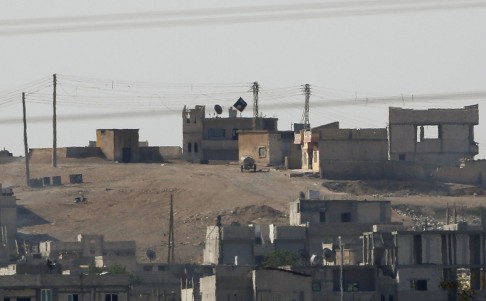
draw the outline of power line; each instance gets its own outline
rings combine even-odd
[[[447,1],[429,0],[411,1],[363,1],[320,3],[314,3],[280,6],[263,6],[192,10],[165,12],[144,12],[129,14],[110,14],[94,16],[80,16],[49,18],[41,18],[5,20],[0,24],[0,35],[18,35],[51,33],[74,32],[152,28],[231,24],[301,20],[335,18],[354,16],[363,16],[433,11],[455,10],[486,7],[486,2],[478,0],[453,0]]]

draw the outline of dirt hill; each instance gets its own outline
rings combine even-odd
[[[288,224],[288,203],[298,197],[300,191],[311,189],[326,193],[335,187],[318,178],[289,177],[289,172],[284,170],[271,170],[267,172],[241,173],[238,165],[209,165],[191,164],[181,161],[162,164],[119,164],[98,159],[62,160],[57,169],[46,163],[34,162],[31,167],[31,178],[61,175],[63,186],[33,189],[25,186],[24,162],[14,162],[0,165],[0,182],[5,186],[12,186],[18,199],[18,221],[20,236],[33,241],[50,239],[73,241],[78,233],[103,234],[106,240],[136,240],[139,260],[146,260],[145,252],[149,247],[157,251],[157,260],[166,261],[170,194],[173,193],[175,226],[176,260],[183,262],[201,262],[203,246],[207,226],[215,224],[215,218],[220,214],[225,225],[237,220],[240,224],[257,223]],[[479,195],[457,197],[438,195],[390,195],[387,189],[388,196],[394,206],[402,206],[392,215],[395,221],[413,222],[406,210],[407,206],[421,208],[425,214],[443,216],[445,205],[457,203],[468,208],[480,206],[486,198]],[[383,190],[363,188],[359,191],[348,189],[338,189],[340,193],[359,192],[361,198],[371,195],[384,195]],[[84,184],[68,184],[69,174],[82,173]],[[74,198],[82,194],[87,198],[87,203],[75,203]]]

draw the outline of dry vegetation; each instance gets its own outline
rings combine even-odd
[[[299,195],[299,191],[310,189],[319,190],[323,193],[346,193],[359,195],[360,199],[377,197],[391,200],[394,206],[403,212],[403,206],[413,208],[431,216],[443,218],[445,205],[459,204],[472,217],[478,212],[470,209],[481,206],[485,199],[480,189],[446,185],[452,193],[438,192],[436,187],[421,187],[418,191],[418,185],[411,183],[402,183],[397,188],[393,182],[325,181],[317,178],[289,177],[286,170],[271,170],[267,172],[241,173],[238,165],[209,165],[191,164],[180,161],[162,164],[118,164],[97,159],[61,161],[58,168],[53,168],[43,160],[33,161],[31,168],[31,177],[37,177],[61,175],[63,186],[34,189],[25,185],[24,163],[18,161],[0,165],[0,182],[5,186],[12,186],[18,199],[18,221],[20,237],[36,241],[48,239],[73,241],[78,233],[103,234],[107,240],[137,240],[138,260],[145,261],[145,249],[150,248],[156,249],[158,261],[166,261],[167,245],[169,194],[173,193],[174,201],[176,259],[185,262],[201,262],[206,226],[214,224],[216,216],[221,215],[225,225],[237,220],[240,224],[255,223],[270,223],[283,224],[288,223],[288,203]],[[68,184],[69,174],[83,173],[84,184]],[[81,193],[88,198],[88,202],[76,204],[73,198]],[[410,218],[393,213],[393,220],[411,223]],[[471,195],[453,196],[466,193]]]

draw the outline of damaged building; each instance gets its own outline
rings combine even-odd
[[[474,138],[474,127],[479,121],[478,104],[458,109],[432,109],[424,110],[406,109],[389,107],[389,124],[387,128],[347,129],[341,129],[338,122],[328,124],[307,130],[303,130],[296,134],[294,143],[301,145],[302,149],[302,169],[320,172],[321,177],[331,179],[385,179],[408,180],[448,180],[452,182],[456,181],[467,184],[481,184],[484,163],[472,161],[478,153],[478,145]]]
[[[462,159],[471,159],[478,154],[478,145],[474,139],[474,126],[479,124],[479,116],[478,105],[473,105],[458,109],[436,109],[420,110],[396,108],[389,107],[389,128],[390,160],[411,162],[423,164],[432,164],[437,166],[455,164]]]

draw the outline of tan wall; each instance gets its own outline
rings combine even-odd
[[[271,154],[269,138],[270,134],[267,132],[244,132],[239,135],[238,146],[239,158],[249,156],[253,158],[258,166],[266,166],[270,164],[270,160]],[[266,150],[266,157],[259,157],[259,148],[263,146]]]
[[[312,277],[308,276],[294,274],[290,272],[277,270],[252,270],[253,286],[253,290],[257,300],[269,300],[291,301],[295,300],[304,301],[312,301]]]
[[[96,144],[97,147],[101,148],[102,151],[107,159],[113,161],[115,160],[115,143],[114,132],[109,130],[105,131],[98,129],[96,133],[97,137]]]
[[[458,124],[462,123],[473,124],[478,124],[479,120],[479,116],[478,107],[474,108],[448,109],[434,109],[422,110],[406,109],[390,107],[389,110],[389,118],[390,124],[408,124],[412,123],[419,124]]]

